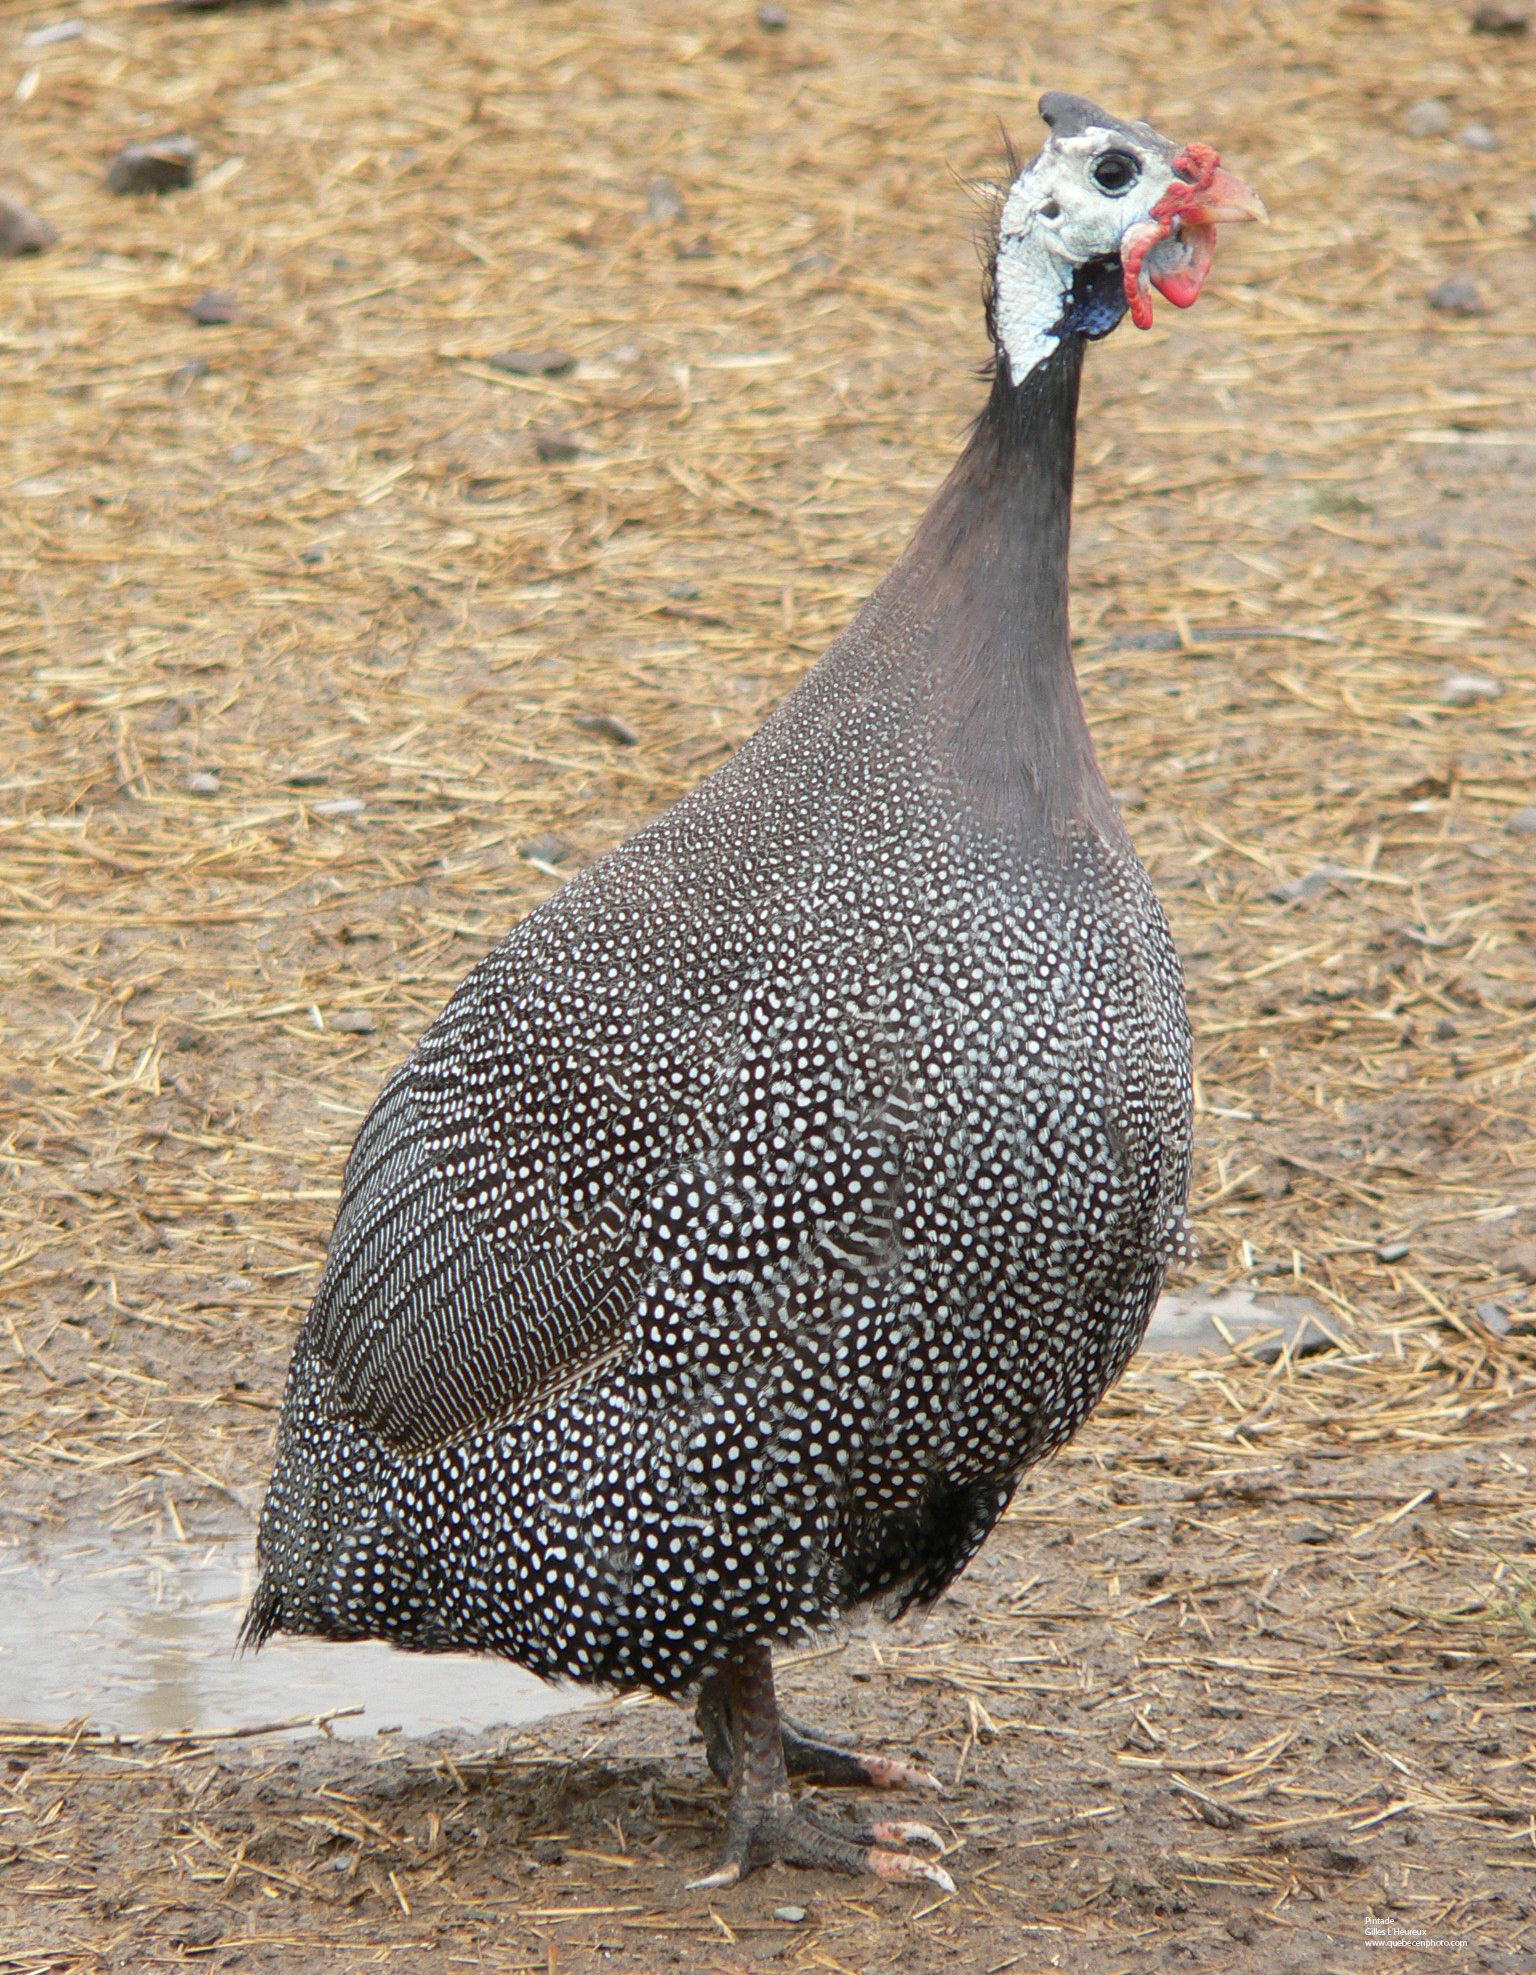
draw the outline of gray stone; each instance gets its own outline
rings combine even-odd
[[[652,224],[667,225],[681,221],[686,215],[686,206],[674,183],[667,177],[657,177],[650,182],[646,196],[646,217]]]
[[[588,449],[573,435],[565,432],[548,431],[537,434],[534,441],[537,457],[545,463],[568,463],[577,459]]]
[[[1473,123],[1463,128],[1459,134],[1459,141],[1464,147],[1485,153],[1491,153],[1499,150],[1499,139],[1490,127],[1481,123]]]
[[[628,724],[618,717],[609,713],[592,713],[573,715],[574,724],[583,731],[623,746],[632,746],[637,744],[639,736]]]
[[[1422,139],[1449,135],[1451,127],[1451,117],[1446,104],[1439,99],[1429,98],[1414,103],[1404,115],[1404,128],[1411,137]]]
[[[1510,818],[1507,825],[1508,830],[1518,835],[1536,835],[1536,806],[1528,806],[1517,810]]]
[[[535,866],[547,869],[559,865],[571,857],[571,847],[567,839],[555,832],[546,832],[529,839],[518,846],[518,855]]]
[[[43,252],[57,241],[57,233],[50,223],[18,201],[0,195],[0,258],[14,258]]]
[[[188,187],[194,182],[198,146],[186,136],[172,135],[144,143],[124,146],[110,166],[106,176],[107,189],[120,195],[156,194]]]
[[[188,306],[188,313],[194,323],[200,326],[216,326],[228,324],[238,317],[238,308],[234,298],[228,291],[211,288],[204,291]]]
[[[202,796],[211,796],[220,793],[220,779],[217,773],[206,771],[198,771],[189,774],[186,779],[186,787],[190,793]]]
[[[1472,14],[1470,24],[1472,32],[1495,36],[1516,37],[1525,35],[1529,29],[1529,16],[1524,8],[1507,4],[1480,4]]]
[[[345,1034],[359,1034],[366,1035],[376,1033],[379,1026],[376,1017],[369,1011],[362,1009],[341,1010],[332,1017],[329,1025],[333,1031]]]
[[[507,350],[493,354],[487,360],[489,366],[510,375],[558,377],[569,373],[576,368],[576,358],[562,351],[553,349],[536,349],[532,350]]]
[[[1325,863],[1299,878],[1272,888],[1269,893],[1270,898],[1283,903],[1309,901],[1334,886],[1347,887],[1351,875],[1344,868],[1332,863]]]
[[[1427,290],[1426,300],[1431,308],[1439,312],[1462,316],[1477,316],[1486,312],[1486,307],[1477,284],[1470,277],[1448,277]]]

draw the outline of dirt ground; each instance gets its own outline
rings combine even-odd
[[[534,901],[724,758],[847,617],[899,548],[977,405],[982,336],[965,180],[996,166],[999,117],[1027,147],[1037,89],[1064,85],[1218,145],[1268,199],[1275,225],[1227,238],[1200,306],[1094,352],[1085,391],[1073,594],[1082,676],[1099,747],[1185,953],[1198,1052],[1197,1282],[1305,1293],[1325,1314],[1307,1355],[1144,1362],[1029,1486],[977,1565],[919,1628],[867,1629],[798,1657],[785,1682],[806,1713],[938,1769],[953,1899],[774,1871],[712,1898],[685,1890],[715,1844],[722,1808],[684,1716],[631,1699],[498,1739],[116,1743],[65,1723],[0,1729],[0,1971],[597,1969],[1394,1971],[1536,1968],[1535,1176],[1531,1092],[1536,1055],[1536,350],[1536,35],[1484,35],[1439,0],[821,3],[766,29],[747,4],[322,4],[191,13],[84,0],[73,38],[35,39],[62,11],[0,0],[0,184],[58,227],[56,248],[1,267],[0,1046],[4,1050],[0,1448],[5,1534],[25,1546],[73,1524],[179,1540],[253,1514],[287,1350],[322,1253],[344,1151],[373,1092],[473,959]],[[123,142],[183,132],[199,144],[198,184],[154,201],[109,195],[102,173]],[[573,367],[499,368],[504,352],[559,352]]]

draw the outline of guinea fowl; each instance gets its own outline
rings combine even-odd
[[[377,1100],[351,1153],[325,1271],[292,1357],[244,1638],[257,1645],[275,1630],[499,1654],[540,1675],[696,1697],[710,1763],[731,1788],[720,1886],[771,1860],[949,1883],[922,1824],[841,1825],[791,1801],[790,1771],[833,1783],[921,1785],[923,1773],[840,1749],[779,1720],[770,1654],[872,1599],[900,1611],[933,1601],[977,1552],[1027,1467],[1070,1437],[1133,1352],[1183,1231],[1191,1136],[1190,1044],[1177,955],[1094,757],[1070,662],[1067,557],[1077,392],[1086,342],[1151,315],[1149,286],[1184,308],[1200,291],[1217,222],[1262,216],[1259,202],[1213,153],[1054,92],[1039,103],[1050,136],[1002,198],[987,285],[992,388],[968,444],[888,578],[752,741],[673,809],[551,896],[474,969]]]

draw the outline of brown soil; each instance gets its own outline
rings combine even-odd
[[[660,808],[746,734],[881,574],[958,443],[982,349],[960,174],[992,166],[998,113],[1027,145],[1035,88],[1074,86],[1220,145],[1270,201],[1275,227],[1228,239],[1200,307],[1094,354],[1086,391],[1074,599],[1085,689],[1102,751],[1186,954],[1199,1047],[1199,1277],[1297,1288],[1325,1308],[1333,1340],[1315,1357],[1142,1367],[1029,1489],[978,1565],[920,1630],[855,1634],[787,1674],[807,1713],[936,1765],[960,1893],[948,1900],[775,1872],[712,1900],[683,1888],[710,1855],[721,1807],[679,1714],[625,1702],[498,1744],[105,1743],[78,1730],[15,1729],[0,1751],[0,1970],[597,1968],[1402,1970],[1536,1966],[1531,1276],[1536,1275],[1534,839],[1509,825],[1536,802],[1533,537],[1536,37],[1471,35],[1460,11],[1415,0],[1061,3],[1039,29],[994,0],[792,8],[783,33],[739,7],[325,5],[180,14],[85,0],[77,39],[24,46],[34,7],[0,0],[0,183],[59,228],[52,252],[5,266],[7,401],[0,567],[5,1162],[0,1465],[11,1522],[198,1530],[254,1505],[287,1350],[322,1248],[342,1157],[369,1096],[474,957],[564,873]],[[112,197],[101,179],[122,143],[184,131],[200,143],[199,185],[154,201]],[[564,350],[575,370],[525,376],[487,361],[504,350]],[[1410,138],[1405,111],[1431,95],[1448,104],[1450,135]],[[1432,310],[1426,291],[1470,275],[1481,314]]]

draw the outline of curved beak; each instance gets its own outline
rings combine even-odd
[[[1246,221],[1268,224],[1268,212],[1262,200],[1236,173],[1218,165],[1205,187],[1197,189],[1195,198],[1182,208],[1181,216],[1186,225],[1207,226]]]

